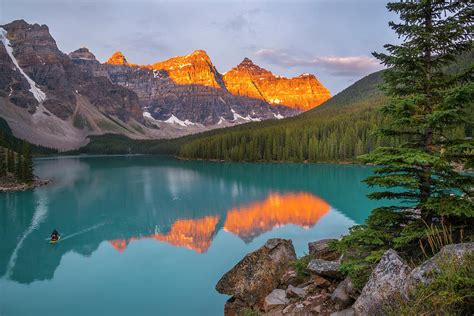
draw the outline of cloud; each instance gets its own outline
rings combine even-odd
[[[378,70],[383,69],[383,67],[378,60],[370,56],[360,55],[362,56],[327,56],[319,57],[304,55],[292,55],[289,51],[277,49],[263,48],[257,50],[254,54],[263,60],[267,63],[289,68],[296,67],[319,67],[327,71],[331,74],[337,76],[351,77],[356,76],[360,76],[368,74]]]
[[[260,9],[248,9],[250,10],[245,10],[235,14],[230,17],[223,22],[223,26],[225,30],[234,32],[238,33],[244,31],[252,33],[256,32],[254,28],[255,26],[253,20],[261,11]],[[215,23],[218,24],[220,23]]]

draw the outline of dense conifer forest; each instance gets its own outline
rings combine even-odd
[[[0,182],[12,182],[12,181],[24,183],[30,183],[34,180],[32,155],[30,144],[23,142],[21,145],[21,150],[14,151],[6,140],[4,134],[0,131]],[[20,148],[19,144],[15,143],[15,148]]]
[[[384,123],[383,115],[374,109],[379,108],[385,99],[377,87],[381,82],[381,71],[364,78],[315,109],[291,118],[250,123],[169,140],[132,140],[124,136],[110,134],[91,137],[89,144],[79,150],[70,153],[99,154],[176,154],[183,158],[246,161],[349,161],[356,155],[364,154],[376,147],[388,143],[372,134],[376,127]]]
[[[169,140],[133,140],[123,136],[110,134],[91,137],[89,145],[68,154],[171,154],[187,159],[208,159],[238,161],[255,161],[280,162],[285,161],[304,162],[353,162],[357,156],[368,153],[380,146],[393,146],[399,144],[399,139],[382,137],[378,128],[389,124],[389,118],[379,110],[388,100],[380,90],[384,71],[379,71],[363,78],[347,88],[317,108],[291,118],[249,123]],[[473,59],[473,53],[464,56],[456,66],[456,70],[463,68]],[[472,136],[472,129],[467,126],[461,126],[454,132],[459,135]]]
[[[381,79],[382,72],[377,72],[360,80],[319,107],[296,117],[286,119],[279,121],[275,120],[261,123],[252,123],[225,129],[208,136],[195,139],[186,143],[180,148],[179,156],[185,158],[191,158],[245,161],[307,161],[311,162],[340,161],[352,161],[354,157],[369,152],[379,146],[392,144],[396,140],[383,140],[374,133],[377,127],[386,124],[386,119],[377,109],[387,100],[378,89]]]
[[[14,136],[7,122],[2,118],[0,118],[0,139],[2,142],[4,147],[8,148],[16,152],[22,152],[24,145],[25,141]],[[33,144],[28,144],[31,150],[32,155],[36,156],[45,155],[57,154],[59,152],[55,149],[45,147]]]

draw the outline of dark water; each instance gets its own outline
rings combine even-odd
[[[180,161],[169,158],[145,156],[122,157],[45,158],[36,162],[36,170],[40,176],[53,179],[53,184],[30,192],[0,193],[0,315],[126,315],[130,314],[179,315],[221,315],[226,297],[217,293],[213,288],[218,279],[247,253],[261,246],[269,237],[291,238],[299,255],[307,251],[307,242],[328,237],[338,237],[354,224],[363,222],[376,203],[365,198],[369,190],[360,181],[372,173],[369,167],[339,165],[217,163]],[[55,227],[63,236],[58,244],[50,245],[46,239]]]

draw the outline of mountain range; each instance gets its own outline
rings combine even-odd
[[[240,64],[223,74],[218,71],[205,51],[197,50],[188,55],[175,57],[148,65],[131,64],[122,53],[116,52],[103,64],[86,47],[67,54],[61,52],[46,25],[29,24],[21,19],[1,26],[0,65],[0,117],[6,121],[15,136],[35,144],[62,150],[74,149],[85,145],[90,135],[120,134],[133,139],[153,139],[172,138],[222,127],[226,127],[248,122],[289,117],[318,106],[330,98],[330,93],[311,73],[292,78],[280,77],[256,65],[246,57]]]

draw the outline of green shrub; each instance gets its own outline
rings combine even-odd
[[[440,271],[429,285],[422,284],[417,287],[410,300],[401,301],[398,308],[389,314],[398,315],[474,315],[474,253],[466,255],[462,260],[444,259],[439,262]]]
[[[302,281],[310,275],[310,273],[307,267],[309,263],[313,258],[313,256],[311,255],[304,255],[296,260],[293,264],[293,266],[297,274],[298,281]]]

